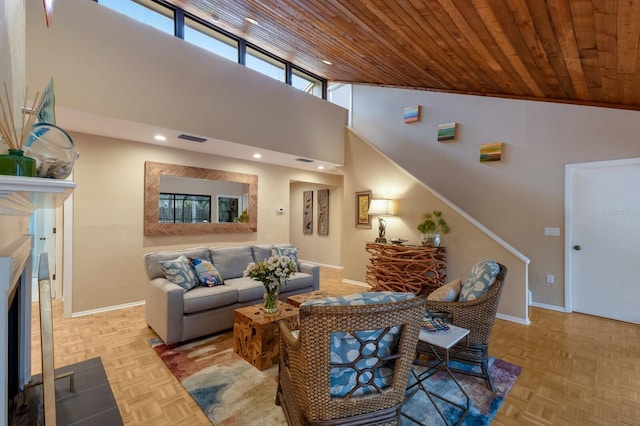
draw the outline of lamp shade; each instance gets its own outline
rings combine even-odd
[[[368,215],[383,216],[394,216],[394,204],[393,200],[387,199],[372,199],[369,206]]]

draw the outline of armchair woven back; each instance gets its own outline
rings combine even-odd
[[[458,371],[464,373],[480,377],[484,379],[489,390],[493,391],[493,386],[489,370],[488,362],[489,358],[488,351],[489,338],[494,324],[497,311],[507,272],[506,266],[498,263],[500,269],[493,284],[484,295],[474,300],[456,302],[427,301],[426,309],[431,312],[445,312],[450,315],[452,324],[470,330],[467,340],[462,341],[450,350],[450,358],[454,360],[480,367],[481,372]],[[431,353],[431,348],[425,343],[419,342],[417,348],[418,353]]]
[[[349,306],[312,306],[302,305],[299,312],[300,323],[298,338],[294,337],[285,324],[280,322],[280,362],[278,398],[276,402],[281,403],[289,424],[398,424],[408,378],[414,357],[425,308],[425,298],[417,297],[406,301]],[[359,331],[381,330],[382,335],[394,328],[401,328],[396,346],[388,357],[362,371],[353,363],[345,368],[353,368],[358,371],[356,382],[368,385],[369,393],[350,392],[343,396],[336,396],[331,387],[330,370],[344,366],[331,357],[331,340],[344,331],[354,335]],[[379,387],[372,382],[377,370],[382,367],[394,369],[392,379],[383,387]],[[378,343],[365,345],[368,349],[361,350],[360,356],[369,356]]]

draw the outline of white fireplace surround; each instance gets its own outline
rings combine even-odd
[[[31,235],[24,235],[13,241],[0,241],[0,331],[1,335],[0,348],[0,424],[8,424],[8,402],[8,321],[9,297],[17,285],[21,280],[20,293],[14,296],[21,302],[19,346],[20,358],[19,385],[21,389],[31,378],[31,299],[32,257],[33,239]],[[0,215],[17,216],[30,216],[36,208],[57,208],[67,199],[77,185],[71,181],[26,177],[0,176]]]

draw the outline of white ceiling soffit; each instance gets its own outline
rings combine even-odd
[[[163,128],[95,114],[58,106],[56,106],[56,124],[67,131],[72,131],[163,146],[190,151],[216,155],[250,161],[330,174],[339,174],[338,168],[343,165],[307,158],[313,162],[298,161],[299,156],[254,147],[194,134],[184,131]],[[206,138],[206,142],[200,143],[177,138],[182,134]],[[153,138],[158,134],[165,135],[167,141],[158,141]],[[255,153],[259,153],[263,156],[258,160],[252,157]],[[319,170],[317,166],[324,166],[324,170]]]

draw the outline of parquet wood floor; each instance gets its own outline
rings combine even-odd
[[[521,375],[500,408],[491,425],[640,425],[640,326],[579,314],[568,314],[530,307],[531,325],[525,326],[501,320],[496,321],[490,346],[491,355],[524,367]],[[56,368],[100,356],[124,421],[125,425],[209,425],[208,419],[146,342],[157,335],[144,323],[144,305],[76,318],[64,319],[62,302],[54,301],[53,318]],[[362,291],[362,287],[343,283],[341,271],[323,268],[321,272],[321,288],[340,294]],[[41,373],[38,309],[35,303],[33,308],[32,359],[32,373]]]

